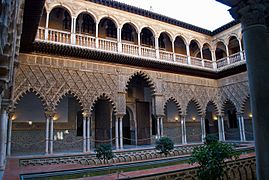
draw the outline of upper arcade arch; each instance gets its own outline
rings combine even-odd
[[[96,21],[92,15],[89,13],[87,12],[83,12],[79,14],[76,19],[76,32],[78,33],[87,34],[93,36],[97,35],[96,34]]]
[[[229,39],[228,43],[228,47],[229,53],[230,55],[235,54],[240,52],[240,47],[238,38],[235,36],[230,36]]]
[[[98,22],[97,19],[96,13],[95,13],[92,11],[88,9],[82,9],[78,11],[77,11],[75,15],[73,16],[77,19],[80,14],[87,14],[91,16],[91,17],[94,21],[96,24]]]
[[[134,24],[128,22],[124,24],[121,29],[121,40],[124,41],[132,42],[137,45],[138,45],[138,36],[137,29]]]
[[[173,51],[172,46],[172,42],[170,34],[164,31],[165,32],[162,32],[159,36],[158,40],[159,42],[158,41],[159,45],[159,49],[163,49],[163,50],[172,52]]]
[[[218,41],[215,46],[216,46],[215,54],[216,60],[223,59],[221,58],[227,57],[226,47],[223,41]]]
[[[201,58],[200,45],[200,44],[197,40],[193,39],[190,41],[189,48],[190,52],[190,56],[195,57],[196,57]],[[200,54],[200,57],[199,56]]]
[[[209,60],[213,60],[212,57],[211,49],[212,49],[210,45],[208,43],[204,43],[202,49],[202,54],[203,58]]]
[[[71,14],[64,6],[55,6],[51,11],[49,15],[49,20],[48,27],[54,29],[60,30],[71,31],[71,23],[72,19]]]
[[[117,30],[117,24],[115,22],[111,17],[105,17],[107,16],[103,17],[99,22],[98,27],[98,37],[103,38],[110,38],[117,39],[118,35]]]
[[[187,55],[186,45],[186,41],[184,37],[182,36],[176,36],[175,40],[173,41],[175,50],[175,53],[186,55]]]
[[[154,31],[149,27],[145,27],[141,29],[140,33],[141,45],[144,46],[155,47],[155,39],[156,35]]]

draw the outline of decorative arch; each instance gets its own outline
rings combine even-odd
[[[250,95],[247,95],[243,100],[240,106],[240,111],[238,112],[243,113],[247,102],[248,101],[250,100]]]
[[[139,29],[138,25],[134,22],[126,20],[126,21],[123,22],[119,27],[122,29],[125,24],[129,24],[135,29],[138,34],[139,34]]]
[[[136,72],[130,76],[125,84],[125,92],[127,92],[128,88],[128,86],[130,82],[135,76],[139,76],[141,77],[146,81],[150,88],[152,93],[155,93],[156,91],[156,87],[154,82],[152,78],[146,73],[142,71],[137,71],[139,72]]]
[[[219,114],[219,110],[217,104],[213,101],[215,100],[209,100],[211,101],[207,101],[209,102],[207,103],[205,108],[207,108],[203,110],[204,115],[205,114],[207,110],[208,105],[211,104],[213,105],[214,109],[216,112],[216,114]]]
[[[83,9],[85,10],[80,10],[75,14],[75,18],[77,18],[79,15],[84,13],[90,15],[96,24],[97,22],[97,16],[91,11],[87,9]]]
[[[152,33],[155,38],[157,34],[158,33],[154,30],[155,29],[150,26],[145,25],[143,26],[139,29],[140,34],[144,28],[145,28],[149,29]]]
[[[188,108],[188,107],[191,102],[193,102],[195,105],[197,109],[199,115],[202,115],[202,109],[199,102],[197,102],[199,101],[194,98],[192,98],[192,99],[188,101],[185,111],[186,113]]]
[[[230,39],[233,37],[235,37],[239,42],[239,38],[238,34],[234,33],[232,33],[228,35],[226,41],[225,42],[229,43]]]
[[[186,46],[187,43],[188,45],[187,38],[183,35],[178,33],[173,37],[173,41],[171,42],[175,43],[175,41],[177,38],[178,37],[182,39]]]
[[[201,43],[199,42],[200,41],[194,38],[191,38],[188,43],[190,45],[192,41],[196,43],[197,44],[199,49],[201,49]]]
[[[173,42],[173,38],[171,34],[172,34],[172,33],[166,30],[161,30],[163,31],[158,32],[157,37],[159,38],[162,33],[168,34],[167,35],[170,39],[171,42]]]
[[[67,90],[63,91],[60,95],[56,97],[57,99],[53,102],[55,102],[54,105],[53,109],[56,109],[58,106],[60,102],[65,96],[70,95],[71,95],[76,99],[80,106],[82,110],[85,110],[85,108],[82,101],[81,102],[82,97],[79,97],[74,91],[70,90]]]
[[[228,103],[232,104],[235,108],[237,112],[239,112],[237,108],[236,103],[235,103],[231,100],[230,99],[226,99],[225,102],[224,100],[221,106],[221,114],[224,114],[225,110],[225,105]]]
[[[36,90],[36,89],[30,87],[26,89],[23,89],[25,90],[19,92],[19,94],[17,94],[13,101],[14,109],[16,109],[16,106],[22,98],[25,95],[30,92],[34,93],[41,101],[43,107],[45,111],[50,109],[49,103],[46,101],[46,97],[41,93]]]
[[[117,110],[116,105],[111,97],[105,93],[102,94],[94,98],[93,102],[90,104],[90,112],[92,112],[94,108],[94,107],[98,100],[103,99],[107,100],[111,103],[113,111],[113,113],[115,113],[116,115]]]
[[[117,29],[119,26],[119,21],[117,20],[118,19],[111,15],[103,15],[99,17],[97,21],[99,23],[100,23],[102,19],[106,18],[112,20],[116,27]]]
[[[63,8],[64,9],[69,13],[70,17],[74,16],[74,14],[72,12],[71,8],[67,5],[61,3],[58,3],[51,5],[49,9],[47,10],[47,14],[49,12],[50,14],[52,10],[56,8]]]
[[[176,103],[174,104],[176,105],[179,115],[182,114],[182,110],[179,103],[178,102],[174,97],[171,97],[167,100],[166,101],[164,105],[164,113],[165,115],[165,111],[167,107],[167,103],[170,102]]]

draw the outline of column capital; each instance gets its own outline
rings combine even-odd
[[[89,109],[84,109],[82,113],[82,114],[84,118],[89,117],[90,117],[91,114]]]
[[[264,25],[264,27],[266,23],[265,21],[265,17],[266,5],[263,3],[259,2],[255,2],[251,1],[251,2],[240,1],[240,3],[236,6],[230,9],[229,11],[233,18],[240,21],[242,25],[242,29],[244,32],[244,29],[250,27],[248,26],[257,25]]]
[[[45,114],[46,118],[53,118],[55,116],[56,112],[54,111],[47,110],[46,112],[45,110]]]

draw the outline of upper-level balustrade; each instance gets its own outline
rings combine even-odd
[[[157,61],[171,62],[177,64],[183,64],[187,66],[216,70],[220,68],[227,67],[231,64],[239,62],[244,62],[244,56],[240,41],[235,36],[231,36],[228,43],[224,44],[221,40],[215,43],[215,47],[211,47],[213,43],[205,43],[201,46],[198,40],[193,39],[188,43],[183,36],[179,35],[173,38],[168,32],[164,31],[157,35],[155,31],[150,27],[146,26],[139,31],[134,24],[127,22],[120,27],[119,28],[114,19],[110,17],[103,17],[98,23],[96,20],[91,14],[84,12],[80,13],[77,17],[71,17],[67,10],[58,6],[54,8],[47,14],[45,10],[39,26],[36,38],[37,41],[43,41],[52,43],[69,45],[115,53],[125,54],[125,55],[148,58]]]

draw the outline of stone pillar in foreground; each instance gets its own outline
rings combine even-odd
[[[231,15],[236,19],[241,21],[242,29],[243,39],[245,50],[247,64],[248,74],[250,93],[251,107],[253,116],[254,134],[256,155],[257,179],[262,180],[269,179],[269,150],[269,103],[269,48],[267,34],[267,30],[265,18],[267,9],[266,4],[262,1],[258,3],[255,1],[248,2],[248,3],[240,1],[240,5],[233,7],[230,11]]]

